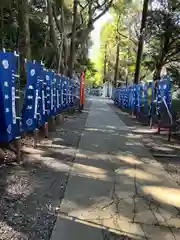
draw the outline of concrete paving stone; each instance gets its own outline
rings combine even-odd
[[[154,199],[161,204],[165,204],[179,208],[180,206],[180,189],[178,189],[176,188],[176,184],[174,184],[175,188],[155,185],[145,185],[141,187],[145,194],[147,194],[151,195],[153,199]],[[168,183],[168,177],[167,179],[167,185]],[[164,183],[163,183],[164,185],[166,184]]]
[[[173,235],[175,239],[175,240],[179,240],[180,238],[180,228],[171,228]]]
[[[157,163],[148,164],[144,164],[136,167],[136,169],[144,172],[145,173],[150,176],[151,175],[152,177],[147,178],[145,182],[146,185],[146,183],[149,184],[154,182],[152,181],[156,181],[158,185],[163,186],[169,187],[173,187],[173,189],[176,185],[178,188],[178,186],[174,181],[169,175],[167,177],[167,174],[162,165],[161,164],[156,162]],[[137,180],[139,181],[142,179],[138,179],[138,176],[137,175]]]
[[[112,182],[111,172],[108,171],[103,168],[93,166],[84,164],[82,163],[77,163],[80,161],[76,161],[78,162],[73,165],[73,168],[71,172],[72,175],[75,175],[83,178],[87,178],[100,180],[105,181]]]
[[[166,225],[171,227],[180,228],[180,222],[179,213],[178,209],[177,209],[174,207],[170,205],[161,204],[161,205],[158,209],[158,211],[161,216],[161,221],[158,222],[163,223]]]
[[[134,214],[134,209],[133,198],[131,197],[127,197],[119,200],[117,200],[119,199],[115,200],[115,202],[117,205],[117,211],[119,214],[120,219],[124,217],[126,217],[126,218],[130,220],[128,221],[132,221]]]
[[[138,223],[153,224],[158,224],[158,222],[151,211],[149,210],[145,210],[143,211],[137,211],[137,213],[135,215],[134,221]]]
[[[77,240],[81,239],[92,240],[103,240],[102,229],[95,225],[96,224],[92,225],[88,222],[84,222],[74,218],[70,218],[64,219],[60,217],[58,217],[55,228],[54,229],[52,234],[51,239],[62,240]]]
[[[126,188],[127,186],[127,191],[130,187],[132,191],[134,187],[134,179],[135,175],[133,173],[134,173],[133,169],[127,168],[120,168],[115,171],[115,175],[114,177],[116,184],[117,182],[116,187],[120,189],[121,187]],[[131,175],[128,173],[132,170],[132,175]]]
[[[145,235],[146,239],[151,240],[162,240],[166,239],[167,240],[171,240],[171,238],[169,239],[163,237],[165,237],[165,233],[162,232],[162,228],[161,228],[158,226],[151,225],[147,224],[141,224],[142,229]],[[171,235],[169,229],[166,230],[167,234],[170,234],[171,237]]]
[[[136,197],[135,200],[135,213],[136,211],[134,221],[140,223],[153,224],[157,224],[158,222],[155,216],[153,211],[151,209],[149,205],[148,199],[144,199],[140,197]]]
[[[70,176],[66,190],[65,196],[60,207],[60,213],[53,232],[51,240],[56,240],[61,239],[66,240],[82,240],[86,239],[101,240],[103,229],[107,229],[112,232],[117,232],[122,233],[134,239],[171,240],[172,234],[167,224],[179,227],[179,218],[177,215],[166,221],[161,221],[174,213],[173,205],[178,208],[180,205],[180,190],[177,185],[158,162],[154,160],[149,151],[144,147],[136,133],[132,134],[128,128],[119,118],[108,105],[108,100],[93,98],[90,113],[87,119],[86,125],[79,144],[79,148],[76,152],[76,156],[75,161],[70,172]],[[162,226],[155,226],[159,221]],[[177,237],[180,233],[176,232]]]
[[[123,218],[118,220],[118,224],[119,228],[118,230],[122,233],[123,233],[127,236],[132,238],[134,240],[144,240],[145,238],[145,237],[144,233],[140,224],[133,223],[129,221],[125,217]]]
[[[83,215],[83,211],[85,214],[93,209],[100,205],[98,204],[104,202],[108,203],[111,199],[112,184],[111,182],[103,181],[96,179],[89,178],[76,175],[71,175],[69,181],[65,199],[62,201],[61,208],[61,212],[65,212],[76,217],[79,217]]]
[[[116,195],[119,199],[123,199],[128,197],[133,198],[134,194],[135,194],[133,190],[132,192],[132,188],[129,188],[129,191],[125,186],[123,189],[123,186],[119,188],[116,190]]]
[[[167,221],[167,224],[171,227],[180,228],[180,221],[179,217],[172,217],[171,219]]]
[[[173,229],[166,226],[161,226],[160,224],[159,229],[160,227],[160,231],[163,237],[162,239],[165,240],[176,240],[175,234],[173,233]]]

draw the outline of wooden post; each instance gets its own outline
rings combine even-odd
[[[149,122],[150,129],[152,129],[153,120],[151,115],[150,117]]]
[[[63,111],[60,115],[60,122],[63,123],[64,123],[64,113]]]
[[[61,114],[58,114],[56,117],[56,121],[57,125],[60,125],[61,123]]]
[[[56,117],[54,116],[52,116],[52,122],[53,128],[55,126],[56,122]]]
[[[45,138],[48,138],[49,134],[47,133],[49,133],[48,126],[48,122],[45,122],[44,127],[44,132]]]
[[[38,137],[39,133],[39,129],[36,128],[34,131],[34,146],[32,147],[36,148],[37,147]]]
[[[170,126],[168,133],[168,141],[172,140],[171,139],[172,129]]]
[[[22,159],[21,158],[21,137],[16,137],[15,142],[16,154],[17,152],[16,162],[19,164],[20,163]]]

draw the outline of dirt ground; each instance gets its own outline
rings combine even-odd
[[[74,160],[74,153],[78,146],[80,139],[86,120],[91,102],[87,101],[83,113],[67,114],[65,120],[64,124],[59,125],[54,132],[51,132],[48,140],[44,140],[36,150],[31,147],[26,145],[24,151],[28,154],[25,154],[23,162],[21,165],[2,165],[0,168],[0,240],[15,240],[19,239],[24,240],[28,239],[31,240],[49,239],[56,220],[56,214],[60,206],[60,202],[63,198],[68,178],[68,172],[58,171],[58,160],[60,165],[68,160],[68,164]],[[59,148],[60,148],[60,151],[54,151]]]

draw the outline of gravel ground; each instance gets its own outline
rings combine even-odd
[[[124,121],[126,124],[136,135],[137,137],[139,134],[139,137],[143,143],[149,150],[152,154],[166,154],[177,155],[177,157],[171,157],[167,156],[161,157],[154,157],[157,161],[161,163],[166,171],[173,177],[176,182],[180,185],[180,160],[179,162],[180,156],[180,143],[178,139],[173,139],[169,142],[168,140],[167,142],[167,133],[163,134],[162,132],[160,135],[155,133],[149,133],[149,127],[145,126],[136,119],[134,119],[128,114],[124,112],[123,112],[118,108],[112,104],[110,104],[110,107],[115,111],[122,121]]]
[[[68,172],[64,171],[58,171],[58,166],[62,165],[62,163],[69,165],[74,161],[74,155],[72,153],[78,146],[81,135],[88,115],[88,111],[91,104],[90,101],[87,101],[84,112],[80,114],[77,111],[74,115],[70,114],[66,116],[64,124],[56,128],[56,131],[50,133],[50,136],[48,140],[43,140],[37,150],[32,148],[32,140],[30,136],[27,141],[24,148],[25,156],[22,164],[20,165],[13,164],[9,165],[1,165],[0,170],[0,240],[41,240],[41,239],[45,240],[49,239],[56,220],[56,214],[59,209],[60,202],[63,198],[68,179]],[[70,149],[70,152],[62,151],[65,149]],[[59,151],[55,151],[58,145]]]

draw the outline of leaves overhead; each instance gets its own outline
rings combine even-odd
[[[176,72],[179,80],[180,65],[179,67],[180,55],[180,2],[177,0],[171,0],[167,1],[163,0],[151,0],[148,11],[147,21],[143,32],[144,40],[144,47],[141,64],[141,80],[145,80],[154,73],[154,79],[160,78],[162,68],[166,68],[169,73],[173,73],[174,82],[178,82],[175,79]],[[117,44],[120,44],[118,68],[118,80],[125,82],[128,77],[128,82],[133,82],[138,44],[140,33],[140,25],[142,13],[142,4],[138,1],[132,1],[118,0],[114,2],[110,12],[113,17],[112,21],[104,24],[101,31],[101,44],[99,58],[101,69],[102,80],[103,79],[104,65],[104,57],[107,56],[107,71],[108,79],[113,81],[115,72],[115,68],[117,57]]]
[[[30,59],[43,60],[47,68],[52,68],[64,72],[68,67],[67,63],[71,60],[71,55],[70,42],[72,42],[73,6],[74,1],[70,0],[23,0],[25,1],[17,0],[2,0],[0,8],[0,27],[1,31],[0,40],[1,48],[4,48],[12,50],[20,51],[23,57],[26,57]],[[91,44],[89,40],[89,35],[93,29],[94,23],[102,16],[106,13],[111,6],[112,0],[104,1],[100,0],[87,1],[83,0],[81,1],[77,1],[78,5],[78,11],[75,20],[76,24],[75,39],[75,49],[73,53],[75,57],[75,66],[79,70],[83,70],[81,66],[84,68],[85,63],[88,57],[88,49]]]

